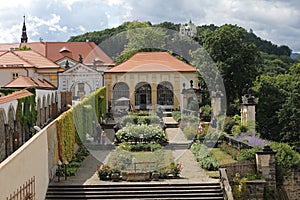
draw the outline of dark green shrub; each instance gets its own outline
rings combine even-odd
[[[256,148],[247,149],[243,149],[240,151],[240,155],[237,158],[238,161],[247,160],[255,160],[256,151],[260,150],[263,147],[254,147]]]
[[[234,119],[228,119],[230,120],[226,120],[224,124],[223,129],[227,134],[232,134],[232,127],[235,125],[237,125]]]
[[[215,171],[219,169],[219,165],[218,161],[215,157],[211,156],[212,157],[206,157],[202,159],[199,159],[198,162],[200,166],[204,169],[208,170],[209,171]]]
[[[205,105],[200,108],[201,114],[201,118],[204,122],[205,121],[209,122],[211,118],[211,109],[210,105]]]
[[[178,122],[180,119],[181,121],[181,111],[173,111],[172,114],[173,119]]]

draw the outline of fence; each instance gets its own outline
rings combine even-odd
[[[224,140],[227,144],[229,144],[233,147],[238,150],[245,149],[250,149],[254,147],[249,144],[241,141],[236,140],[235,138],[231,136],[225,135]]]
[[[30,179],[18,189],[7,197],[6,200],[35,200],[35,176]]]

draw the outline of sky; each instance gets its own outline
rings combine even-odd
[[[19,42],[20,40],[24,14],[26,17],[26,25],[29,42],[39,41],[40,37],[44,41],[67,41],[70,37],[88,32],[98,31],[103,29],[115,27],[125,22],[134,20],[143,21],[149,21],[153,24],[169,21],[175,23],[186,23],[191,19],[195,25],[214,24],[218,26],[225,24],[235,24],[248,30],[252,29],[255,34],[263,39],[268,40],[277,45],[287,45],[295,52],[300,52],[300,0],[162,0],[53,0],[0,0],[0,43],[6,43]]]

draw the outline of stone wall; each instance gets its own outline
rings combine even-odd
[[[283,186],[288,196],[289,200],[296,200],[300,199],[300,169],[295,169],[292,173],[284,182],[284,186]]]
[[[232,179],[234,178],[236,173],[239,173],[241,177],[245,176],[247,173],[251,174],[255,173],[255,162],[251,161],[239,161],[239,162],[231,164],[221,165],[220,168],[226,168],[227,176],[230,178],[228,179]]]

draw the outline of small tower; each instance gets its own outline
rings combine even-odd
[[[185,24],[181,24],[180,28],[180,32],[179,33],[181,37],[187,37],[196,38],[197,36],[197,29],[195,25],[193,24],[191,20],[189,22]]]
[[[26,29],[25,18],[25,14],[23,17],[24,19],[23,26],[22,30],[21,43],[27,43],[28,39]]]

